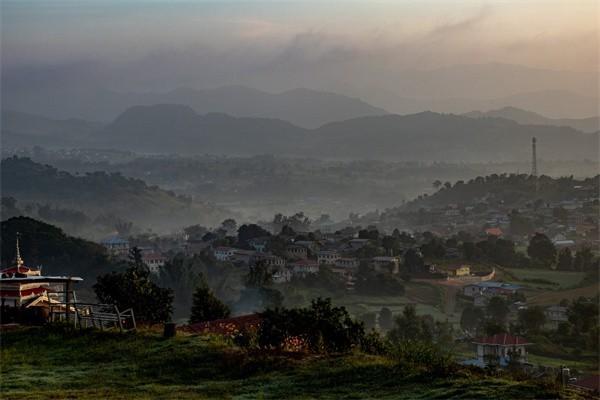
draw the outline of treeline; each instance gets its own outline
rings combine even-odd
[[[75,175],[47,165],[38,164],[27,158],[12,157],[1,160],[2,189],[4,196],[14,198],[23,204],[39,202],[49,206],[81,212],[93,218],[102,215],[113,215],[151,229],[170,227],[177,227],[192,218],[207,223],[214,223],[224,218],[226,214],[223,210],[210,204],[194,201],[188,196],[177,195],[171,191],[164,190],[156,186],[150,186],[140,179],[127,178],[119,173],[107,173],[102,171],[88,172],[82,175]]]
[[[526,174],[510,174],[504,173],[478,177],[465,181],[459,180],[454,183],[435,180],[432,186],[438,191],[428,196],[422,196],[408,204],[412,209],[424,206],[444,206],[448,204],[458,204],[473,203],[475,199],[481,199],[485,197],[488,204],[502,204],[506,206],[517,206],[536,201],[547,202],[565,200],[595,198],[600,190],[600,175],[583,179],[576,179],[572,176],[555,178],[544,175],[537,177]]]

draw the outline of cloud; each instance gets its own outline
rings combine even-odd
[[[457,21],[443,23],[433,28],[426,36],[428,38],[444,38],[451,35],[455,35],[465,33],[469,33],[490,16],[491,10],[489,6],[483,6],[476,14]]]

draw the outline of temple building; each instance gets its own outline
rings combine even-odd
[[[0,301],[3,317],[14,317],[22,310],[37,308],[50,308],[56,304],[67,304],[63,309],[71,310],[69,306],[75,299],[73,288],[73,283],[82,281],[81,277],[63,276],[43,276],[41,269],[26,266],[21,256],[18,236],[16,243],[16,255],[14,265],[0,270]],[[10,314],[6,314],[9,309],[13,310]]]
[[[19,239],[17,238],[16,256],[15,265],[4,269],[0,270],[0,300],[3,306],[7,305],[17,307],[25,305],[41,296],[45,296],[47,299],[47,294],[50,289],[49,283],[39,279],[41,276],[41,270],[25,266],[20,254],[19,243]],[[34,278],[32,279],[21,279],[17,280],[13,278]]]

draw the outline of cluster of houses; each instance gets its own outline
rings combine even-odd
[[[369,220],[360,222],[375,224],[384,228],[392,228],[396,226],[410,226],[419,231],[429,231],[435,233],[439,236],[448,236],[461,232],[467,232],[476,237],[494,236],[501,237],[509,235],[512,240],[520,244],[526,244],[528,240],[528,235],[519,236],[510,232],[511,212],[517,211],[521,216],[535,222],[535,230],[549,237],[557,248],[576,248],[581,246],[596,247],[600,245],[599,236],[598,198],[596,197],[585,197],[544,203],[538,206],[528,205],[516,209],[488,196],[470,199],[469,203],[461,204],[446,204],[440,207],[424,206],[418,212],[393,214],[389,213],[382,217],[376,216],[377,220]]]
[[[147,247],[141,246],[137,248],[140,250],[143,262],[147,266],[151,273],[158,274],[160,270],[164,265],[167,259],[161,252],[153,247]],[[115,235],[104,239],[100,242],[106,249],[109,254],[118,258],[125,258],[128,256],[130,249],[130,245],[129,241],[120,237]]]
[[[341,276],[345,281],[348,289],[352,290],[355,280],[355,275],[360,264],[360,259],[348,255],[368,243],[368,239],[352,239],[344,243],[316,241],[296,241],[287,245],[281,255],[276,255],[267,251],[266,238],[259,238],[248,241],[253,250],[242,249],[231,247],[217,247],[212,250],[216,260],[232,263],[239,266],[250,266],[262,261],[274,271],[273,276],[274,283],[283,283],[291,281],[293,277],[305,277],[311,274],[318,274],[321,267],[326,266],[333,272]],[[393,274],[399,272],[401,258],[388,255],[370,258],[370,263],[376,271],[385,271]]]
[[[523,288],[518,285],[509,283],[494,281],[485,281],[467,285],[462,288],[462,294],[473,300],[473,306],[480,307],[485,307],[492,297],[501,297],[508,301]],[[559,305],[546,306],[544,310],[546,321],[545,327],[548,329],[556,329],[560,324],[568,321],[567,307]],[[509,319],[514,319],[519,310],[527,308],[527,304],[521,300],[509,302],[511,314],[509,314]]]
[[[322,240],[304,240],[290,241],[278,256],[269,250],[269,237],[259,237],[248,240],[246,248],[219,246],[213,246],[211,242],[203,242],[201,244],[186,242],[175,249],[188,254],[198,253],[202,251],[211,251],[217,261],[228,262],[240,267],[249,267],[260,262],[271,268],[273,272],[273,279],[275,283],[285,283],[290,281],[295,277],[305,277],[311,274],[317,274],[322,266],[327,266],[332,271],[344,278],[348,289],[352,290],[355,280],[355,276],[361,261],[350,254],[369,243],[369,239],[355,238],[344,238],[345,240],[338,238],[326,238]],[[158,273],[165,263],[166,259],[162,252],[155,247],[136,246],[141,250],[142,259],[151,272]],[[111,236],[100,242],[113,257],[127,258],[131,245],[128,240],[115,236]],[[378,256],[368,260],[375,270],[397,274],[400,270],[401,258],[396,256]]]

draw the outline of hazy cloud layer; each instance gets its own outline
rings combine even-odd
[[[4,92],[7,96],[33,84],[68,89],[94,86],[122,91],[161,91],[183,86],[200,88],[234,84],[243,84],[274,91],[303,87],[336,91],[362,97],[392,110],[396,98],[415,97],[445,99],[458,97],[491,99],[523,92],[556,89],[569,90],[588,96],[597,95],[598,42],[597,1],[561,2],[557,1],[501,2],[460,1],[440,1],[401,1],[372,3],[368,1],[295,2],[87,1],[6,1],[2,3],[2,59]],[[489,64],[482,69],[457,71],[453,65]],[[505,64],[515,64],[534,69],[510,69]],[[549,70],[540,75],[535,69]],[[510,73],[510,83],[503,80]]]

